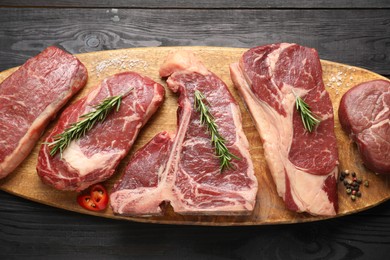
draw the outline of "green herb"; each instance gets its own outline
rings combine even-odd
[[[206,105],[204,101],[208,102],[207,101],[203,94],[199,90],[195,90],[194,96],[195,94],[194,106],[196,110],[200,112],[200,120],[202,124],[206,125],[209,132],[211,136],[211,142],[215,148],[216,154],[220,160],[221,173],[225,169],[232,168],[231,160],[234,158],[239,159],[238,157],[233,154],[232,155],[226,146],[224,138],[219,134],[217,125],[216,124],[214,118],[209,111],[209,109]]]
[[[296,98],[296,108],[300,113],[301,117],[304,127],[307,131],[312,132],[314,128],[314,126],[318,125],[320,122],[320,120],[312,113],[310,108],[308,104],[300,97],[298,96],[293,92]]]
[[[113,96],[105,99],[98,105],[94,106],[95,110],[83,115],[78,118],[83,119],[77,122],[72,124],[67,128],[60,134],[54,136],[54,141],[46,144],[52,148],[49,155],[53,156],[59,151],[61,154],[61,158],[63,152],[72,140],[78,139],[84,136],[88,131],[92,129],[97,122],[101,122],[105,120],[108,114],[112,109],[116,107],[116,111],[118,111],[120,106],[123,95],[118,96]]]

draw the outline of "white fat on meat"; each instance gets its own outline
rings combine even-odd
[[[207,156],[195,166],[185,164],[192,162],[183,161],[184,151],[188,152],[187,157],[200,148],[199,152],[205,151],[209,153],[210,138],[205,136],[186,136],[189,128],[196,124],[200,124],[199,120],[192,117],[194,111],[193,104],[188,96],[192,86],[215,86],[209,94],[206,100],[217,100],[221,96],[227,96],[228,90],[203,64],[198,61],[192,53],[177,51],[169,56],[160,70],[160,75],[164,77],[172,76],[167,79],[168,87],[174,92],[181,91],[180,104],[180,118],[176,132],[174,136],[167,137],[170,143],[163,166],[158,169],[158,183],[152,187],[144,187],[137,180],[137,170],[135,170],[137,163],[143,164],[142,160],[157,145],[158,135],[136,153],[128,165],[125,173],[121,180],[115,185],[110,197],[110,204],[116,214],[144,216],[163,214],[159,205],[165,202],[169,202],[175,212],[184,215],[190,214],[195,215],[203,214],[210,215],[234,215],[249,214],[253,209],[256,201],[257,187],[257,180],[254,174],[254,170],[249,151],[249,144],[242,128],[241,113],[237,104],[230,99],[225,102],[223,112],[216,117],[215,121],[221,120],[219,126],[227,127],[223,117],[228,116],[229,123],[235,126],[234,132],[230,130],[232,135],[227,136],[226,140],[235,140],[228,144],[240,157],[245,170],[232,170],[222,174],[217,164],[215,168],[199,167],[201,165],[214,165],[217,158],[213,155]],[[181,81],[181,77],[198,77],[199,73],[204,76],[203,80],[191,82],[189,87]],[[214,176],[222,176],[222,179],[214,178]],[[202,180],[213,180],[208,182]],[[205,79],[209,80],[206,84]]]
[[[329,175],[321,176],[309,174],[301,169],[299,169],[289,161],[289,154],[293,136],[293,111],[295,107],[296,96],[304,96],[307,90],[297,88],[284,84],[281,91],[284,92],[283,107],[286,111],[287,117],[282,116],[265,102],[261,102],[256,98],[249,85],[238,63],[231,64],[231,73],[242,98],[244,99],[251,114],[256,116],[252,118],[259,133],[262,139],[265,158],[277,188],[278,195],[285,199],[286,191],[286,173],[289,180],[291,189],[291,194],[300,211],[315,212],[320,215],[335,215],[333,204],[322,203],[328,200],[326,192],[321,189],[311,189],[302,187],[321,187],[326,179]],[[268,60],[270,67],[274,66],[279,57],[280,51],[276,51]],[[330,175],[338,176],[337,175],[337,166]]]

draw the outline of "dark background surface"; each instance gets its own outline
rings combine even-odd
[[[177,0],[157,1],[148,0],[122,1],[65,1],[0,1],[0,71],[23,64],[26,60],[50,45],[57,45],[72,53],[149,46],[201,46],[249,47],[276,42],[294,42],[316,48],[322,58],[365,68],[390,78],[390,1],[335,0],[309,1],[290,0],[265,1],[214,1],[210,0],[190,1]],[[76,258],[173,259],[390,259],[390,202],[386,202],[374,208],[357,214],[325,221],[301,224],[245,227],[210,227],[145,224],[107,219],[74,213],[35,203],[0,191],[0,259],[29,258],[72,259]]]

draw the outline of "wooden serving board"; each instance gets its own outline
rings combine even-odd
[[[326,218],[311,216],[305,213],[297,213],[286,210],[283,201],[276,193],[276,189],[264,158],[262,144],[251,118],[230,79],[229,70],[229,64],[237,61],[246,49],[213,47],[156,47],[154,48],[135,48],[88,53],[76,55],[87,67],[89,74],[88,85],[71,101],[73,102],[85,95],[104,78],[119,72],[131,70],[148,76],[166,86],[165,82],[159,78],[158,71],[160,66],[169,52],[178,49],[184,49],[193,51],[211,71],[215,73],[227,84],[240,106],[243,120],[243,127],[250,144],[250,150],[259,184],[256,206],[252,214],[248,216],[182,216],[169,209],[165,216],[144,218],[115,216],[109,207],[105,212],[93,212],[85,210],[76,203],[77,192],[70,192],[58,191],[42,183],[35,172],[38,150],[42,140],[38,143],[33,151],[19,167],[6,178],[0,181],[0,189],[13,194],[41,203],[77,212],[110,218],[153,223],[204,225],[259,225],[303,222],[320,220]],[[347,195],[343,184],[339,183],[339,216],[350,214],[370,208],[390,198],[389,176],[378,176],[364,168],[355,146],[344,133],[340,126],[337,114],[339,102],[343,94],[351,87],[362,82],[375,79],[388,79],[369,71],[355,67],[328,61],[321,61],[323,68],[323,77],[326,88],[329,92],[332,100],[335,114],[335,129],[338,141],[339,149],[340,170],[348,169],[355,172],[370,184],[368,188],[361,185],[362,197],[353,202]],[[121,174],[127,161],[133,153],[151,139],[154,135],[163,130],[174,131],[176,127],[177,96],[166,88],[166,98],[162,107],[143,129],[129,154],[118,168],[117,173],[105,183],[109,191]],[[13,68],[0,73],[0,82],[17,69]],[[51,129],[55,121],[47,129]]]

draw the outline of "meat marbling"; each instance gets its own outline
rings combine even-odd
[[[383,80],[374,80],[359,84],[346,92],[342,97],[339,108],[339,119],[342,127],[352,140],[356,142],[365,166],[377,173],[384,174],[390,174],[390,82]]]
[[[3,81],[0,85],[0,178],[3,178],[10,173],[28,156],[45,129],[47,125],[56,115],[59,110],[66,104],[68,100],[86,84],[88,75],[85,66],[76,58],[70,54],[56,47],[52,46],[47,48],[36,56],[31,58],[17,70]]]
[[[178,127],[175,135],[170,135],[165,132],[160,133],[138,152],[129,163],[122,178],[115,186],[111,193],[110,200],[114,213],[125,215],[155,215],[162,214],[161,204],[166,205],[168,201],[176,213],[193,215],[202,214],[218,215],[243,214],[249,214],[254,208],[257,189],[257,183],[250,155],[248,142],[242,128],[241,116],[239,107],[226,86],[216,75],[211,72],[190,52],[178,51],[169,55],[160,69],[160,76],[168,77],[167,84],[171,90],[180,94],[178,99],[179,107],[177,112],[178,120]],[[232,161],[233,168],[220,171],[220,164],[210,140],[210,136],[205,126],[199,122],[200,114],[194,110],[194,90],[202,91],[207,100],[211,113],[215,118],[221,136],[226,140],[226,144],[229,150],[241,159]]]
[[[141,128],[156,111],[163,101],[165,91],[163,86],[148,78],[133,72],[124,72],[107,78],[86,96],[65,109],[51,133],[47,136],[45,143],[50,143],[56,135],[62,132],[71,124],[78,121],[80,116],[93,110],[96,105],[109,96],[124,95],[119,110],[111,112],[103,122],[97,124],[83,137],[77,140],[71,141],[70,145],[65,149],[62,156],[58,153],[52,157],[49,146],[45,144],[41,146],[38,159],[37,172],[43,182],[61,190],[82,190],[93,184],[106,180],[113,174],[118,164],[128,152],[135,140]]]
[[[330,98],[324,87],[322,76],[322,69],[317,52],[313,49],[293,44],[281,43],[252,48],[244,53],[238,63],[231,64],[230,68],[231,76],[235,86],[244,100],[262,139],[266,161],[275,182],[278,194],[283,198],[288,209],[299,212],[307,212],[314,215],[335,215],[338,208],[337,186],[338,166],[338,155],[336,139],[334,131],[334,119],[333,110]],[[303,126],[300,116],[295,107],[296,95],[300,96],[311,108],[312,112],[320,118],[321,122],[312,133],[307,132]]]

